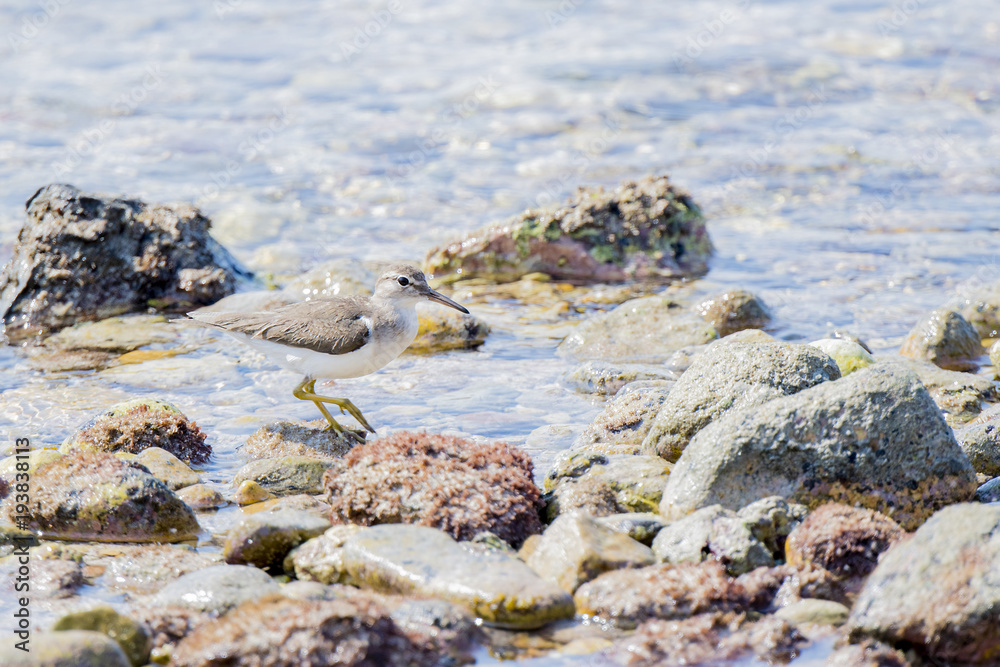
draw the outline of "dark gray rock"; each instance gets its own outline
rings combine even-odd
[[[712,421],[729,412],[763,404],[775,398],[792,394],[826,381],[840,377],[840,371],[833,359],[813,346],[782,343],[720,343],[715,344],[695,361],[676,383],[657,414],[642,445],[643,452],[660,456],[670,461],[676,461],[693,436]]]
[[[81,321],[96,320],[151,308],[178,312],[209,304],[234,291],[240,283],[253,278],[208,232],[211,222],[192,206],[147,205],[143,201],[86,194],[69,185],[51,184],[37,191],[26,204],[28,220],[19,235],[13,258],[0,276],[0,309],[9,341],[20,342]]]
[[[909,530],[918,526],[939,507],[973,498],[976,488],[975,473],[933,401],[915,375],[896,365],[879,363],[836,381],[825,382],[787,397],[776,398],[760,406],[731,412],[700,431],[689,444],[668,478],[660,508],[665,517],[679,518],[697,509],[716,504],[735,509],[767,496],[779,495],[812,508],[829,501],[878,509]]]
[[[955,432],[956,439],[968,458],[976,472],[991,477],[1000,476],[1000,421],[995,414],[991,415],[994,419],[984,420],[985,414]]]
[[[1000,646],[1000,506],[973,504],[955,504],[940,511],[919,528],[913,536],[886,552],[868,579],[852,610],[845,629],[852,643],[871,637],[896,646],[911,646],[936,664],[995,664]]]
[[[305,541],[323,534],[330,526],[329,519],[320,518],[309,512],[300,510],[260,511],[243,519],[231,529],[224,546],[223,553],[228,563],[253,565],[262,569],[280,568],[288,552]]]
[[[1000,502],[1000,477],[996,477],[981,485],[977,490],[975,498],[977,502],[986,503],[991,503]]]

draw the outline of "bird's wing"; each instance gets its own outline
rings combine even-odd
[[[363,303],[353,298],[328,298],[292,304],[269,311],[246,313],[200,312],[187,313],[190,317],[200,323],[226,331],[245,334],[250,337],[329,354],[344,354],[359,349],[370,339],[369,318]]]

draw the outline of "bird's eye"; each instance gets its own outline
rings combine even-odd
[[[397,278],[397,282],[400,286],[404,286],[404,287],[410,284],[410,282],[408,278],[404,276],[401,276]]]

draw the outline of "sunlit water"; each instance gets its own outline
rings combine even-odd
[[[878,351],[892,350],[921,313],[974,286],[1000,279],[997,246],[1000,139],[998,133],[1000,26],[993,2],[671,2],[515,1],[482,6],[409,0],[350,2],[184,1],[161,4],[54,1],[46,5],[0,2],[0,261],[10,257],[30,194],[51,181],[157,201],[195,202],[213,219],[215,234],[250,269],[287,277],[332,259],[419,260],[434,245],[530,206],[563,200],[578,184],[610,185],[649,173],[667,173],[704,207],[717,252],[710,275],[691,286],[694,294],[737,285],[759,292],[775,311],[780,336],[807,340],[841,328],[863,337]],[[519,326],[517,304],[483,312],[496,331],[479,351],[422,357],[406,356],[381,373],[341,384],[380,431],[417,427],[518,443],[532,453],[540,473],[600,409],[599,401],[567,390],[559,380],[572,365],[552,355],[565,327]],[[212,334],[182,334],[200,347],[178,360],[203,360],[200,371],[46,375],[31,370],[9,349],[0,350],[0,424],[13,435],[29,437],[36,446],[56,444],[96,412],[131,395],[154,394],[176,402],[209,433],[216,455],[204,475],[223,489],[241,460],[235,449],[257,425],[278,417],[314,418],[313,408],[290,397],[295,378]]]

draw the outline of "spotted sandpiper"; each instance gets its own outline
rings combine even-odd
[[[359,440],[364,440],[364,431],[345,430],[333,417],[323,403],[333,404],[352,416],[368,431],[375,432],[357,407],[348,399],[323,396],[314,392],[316,379],[344,379],[367,375],[383,367],[398,356],[416,337],[419,322],[414,306],[421,300],[434,301],[468,314],[467,309],[429,287],[423,273],[411,265],[393,265],[380,274],[371,297],[354,296],[321,298],[288,305],[269,311],[240,313],[195,311],[187,314],[197,323],[219,329],[262,352],[275,364],[306,376],[292,392],[297,398],[312,401],[327,420],[331,429]]]

